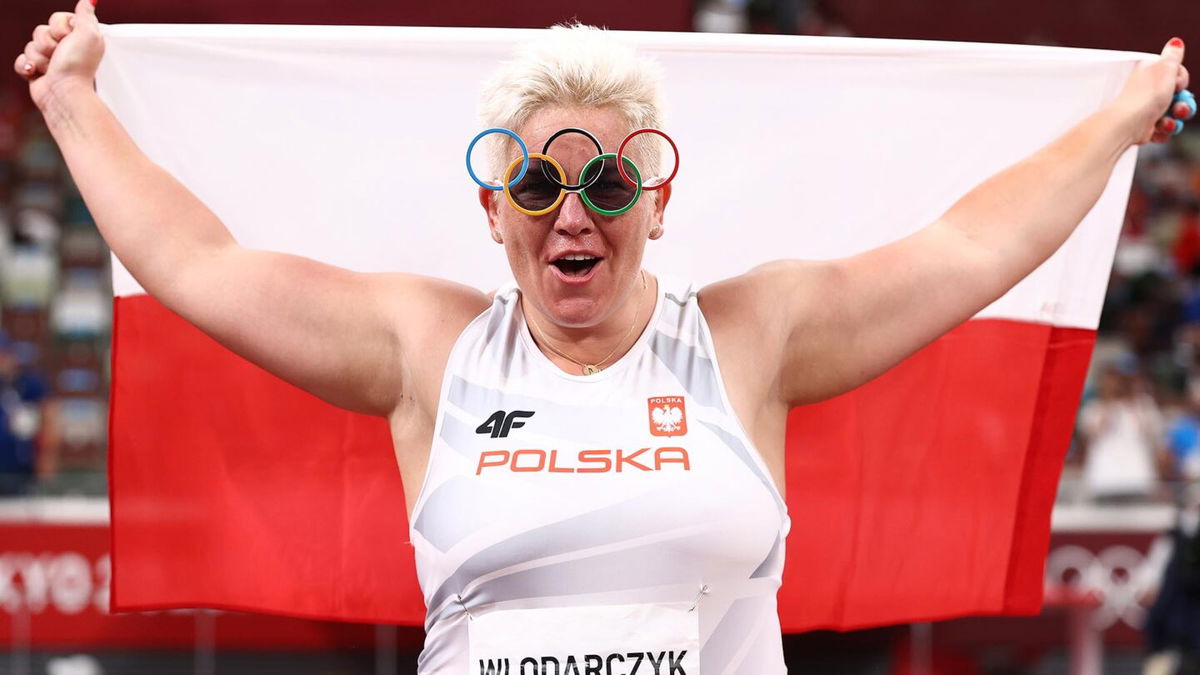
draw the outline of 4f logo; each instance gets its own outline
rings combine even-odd
[[[524,426],[523,419],[530,418],[534,415],[533,411],[516,410],[506,413],[502,410],[498,410],[476,429],[476,434],[490,434],[490,438],[507,438],[512,428],[520,428]]]

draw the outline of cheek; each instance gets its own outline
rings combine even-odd
[[[522,223],[510,218],[505,220],[500,223],[504,236],[504,249],[512,267],[536,265],[540,256],[541,242],[535,235],[533,230],[528,223]]]
[[[653,195],[643,196],[642,200],[621,220],[619,228],[615,228],[612,236],[621,240],[622,244],[627,245],[631,242],[646,238],[650,230],[657,221],[654,199]]]
[[[620,224],[620,226],[611,229],[607,234],[609,244],[618,254],[620,258],[632,264],[641,255],[647,238],[646,235],[650,227],[650,217],[653,212],[647,212]],[[635,211],[630,211],[630,215],[634,215]]]

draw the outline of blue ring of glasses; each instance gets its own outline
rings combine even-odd
[[[493,185],[486,183],[479,179],[473,169],[471,160],[473,150],[478,141],[490,134],[499,133],[507,135],[516,141],[522,152],[523,158],[521,167],[516,177],[511,180],[508,186],[513,187],[525,176],[530,160],[528,150],[522,139],[513,131],[503,128],[492,128],[483,131],[476,135],[469,145],[466,152],[466,166],[471,179],[484,189],[498,191],[503,189],[503,185]]]

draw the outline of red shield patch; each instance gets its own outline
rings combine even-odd
[[[681,436],[687,433],[686,411],[684,398],[680,396],[649,397],[648,402],[649,427],[652,435],[657,436]]]

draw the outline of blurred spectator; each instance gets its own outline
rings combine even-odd
[[[43,429],[44,407],[48,391],[44,379],[26,364],[22,364],[14,344],[5,337],[0,337],[0,497],[29,493],[34,481],[38,438]]]
[[[694,29],[699,32],[734,33],[746,32],[749,27],[747,9],[747,0],[705,0],[699,4],[694,16]]]
[[[1157,467],[1163,433],[1163,420],[1154,398],[1139,388],[1136,359],[1129,353],[1102,371],[1097,395],[1084,405],[1080,413],[1079,428],[1085,444],[1084,487],[1090,497],[1102,501],[1120,501],[1150,497],[1154,493],[1158,480]]]
[[[1200,260],[1200,202],[1193,199],[1187,203],[1183,209],[1178,229],[1178,234],[1171,251],[1176,270],[1187,272],[1194,272],[1197,264]]]
[[[1116,367],[1095,368],[1088,387],[1089,397],[1102,390],[1095,401],[1088,400],[1079,412],[1077,443],[1086,450],[1083,481],[1085,489],[1101,500],[1116,501],[1153,495],[1165,499],[1174,492],[1164,487],[1147,487],[1159,477],[1181,482],[1200,481],[1200,136],[1187,129],[1174,143],[1141,147],[1124,224],[1118,244],[1109,288],[1104,300],[1094,359],[1103,364],[1114,360]],[[1129,355],[1114,359],[1113,352]]]
[[[106,422],[104,368],[107,358],[112,302],[108,277],[109,254],[39,114],[29,109],[23,88],[16,97],[0,89],[0,323],[0,333],[11,337],[0,359],[0,494],[40,493],[104,494]]]
[[[100,272],[90,268],[77,268],[69,270],[55,299],[50,321],[54,331],[60,337],[78,339],[96,339],[108,328],[110,297],[106,297],[107,290],[103,283]]]
[[[88,655],[71,655],[73,656],[51,658],[47,661],[46,668],[47,675],[103,675],[103,668],[97,659]]]
[[[771,31],[782,34],[793,34],[827,36],[853,36],[853,32],[842,18],[834,4],[825,0],[754,0],[749,7],[758,33]]]
[[[2,271],[2,278],[5,306],[26,309],[45,309],[49,304],[54,292],[58,274],[58,267],[56,258],[48,249],[22,242],[13,248]]]
[[[1200,382],[1193,381],[1189,386],[1187,405],[1183,413],[1171,424],[1168,435],[1168,444],[1170,452],[1171,466],[1170,476],[1173,480],[1184,481],[1200,481]]]
[[[1155,664],[1156,670],[1147,667],[1144,672],[1168,675],[1200,675],[1200,537],[1196,531],[1197,513],[1195,508],[1181,508],[1194,498],[1182,497],[1180,516],[1171,532],[1172,552],[1144,627],[1147,651],[1154,656],[1147,661],[1147,665]]]

